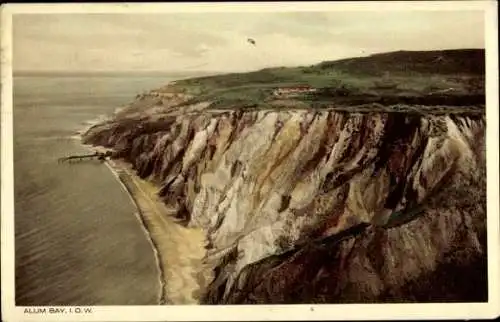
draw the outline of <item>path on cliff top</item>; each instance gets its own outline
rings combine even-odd
[[[154,244],[157,249],[161,276],[164,288],[162,294],[165,304],[195,304],[199,302],[200,291],[208,279],[208,272],[202,272],[202,259],[205,255],[204,242],[204,234],[200,229],[187,228],[177,223],[169,215],[174,212],[168,209],[157,197],[157,189],[151,183],[141,179],[135,175],[129,165],[119,161],[113,161],[112,167],[117,171],[132,195],[140,209],[140,214]]]

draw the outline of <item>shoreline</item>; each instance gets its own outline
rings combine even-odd
[[[176,222],[172,216],[175,212],[167,207],[156,195],[158,188],[151,183],[138,177],[132,169],[130,164],[121,160],[108,160],[104,162],[128,195],[136,209],[134,213],[152,247],[158,272],[159,288],[158,305],[187,304],[198,304],[203,291],[211,279],[211,271],[202,263],[206,253],[205,246],[205,234],[201,229],[185,227]],[[102,152],[110,150],[103,147],[81,144],[87,149]]]
[[[134,214],[152,249],[158,275],[158,305],[183,304],[199,304],[202,290],[207,286],[212,277],[211,271],[202,262],[206,254],[205,243],[205,233],[200,229],[183,227],[168,215],[174,212],[168,209],[164,203],[157,198],[158,187],[153,187],[152,183],[140,179],[131,168],[130,164],[120,160],[106,160],[104,163],[129,197],[135,209]],[[101,146],[95,146],[88,144],[83,144],[83,136],[93,127],[111,118],[111,115],[101,114],[94,119],[84,122],[82,128],[76,131],[72,137],[80,142],[84,149],[94,152],[104,152],[112,150]],[[125,107],[117,107],[112,114],[114,115]]]
[[[108,159],[104,163],[110,172],[115,178],[130,199],[134,208],[134,215],[140,226],[153,251],[154,259],[156,265],[158,284],[157,304],[160,305],[165,304],[165,286],[166,282],[164,277],[161,256],[157,246],[147,227],[143,217],[142,211],[136,199],[120,175],[120,169],[116,169],[116,165],[112,165]],[[74,137],[78,137],[79,140],[84,149],[91,151],[101,151],[107,149],[100,147],[96,147],[81,143],[81,135],[89,129],[79,131],[79,134]]]
[[[132,203],[135,208],[134,214],[140,225],[152,249],[154,254],[157,272],[158,276],[157,276],[159,284],[158,287],[159,287],[157,301],[159,305],[166,304],[165,291],[166,285],[166,281],[164,275],[164,269],[162,266],[161,254],[159,253],[158,246],[155,241],[151,235],[143,216],[142,209],[139,207],[138,202],[135,197],[132,193],[124,180],[122,176],[123,175],[119,170],[114,168],[114,167],[109,161],[105,161],[106,166],[120,184],[129,197]]]

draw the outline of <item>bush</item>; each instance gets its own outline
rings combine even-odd
[[[331,85],[321,88],[317,91],[317,96],[324,97],[344,97],[353,95],[359,93],[359,89],[353,86],[343,83],[339,80],[335,80],[331,82]]]

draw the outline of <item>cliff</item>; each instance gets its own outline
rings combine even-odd
[[[397,301],[487,301],[484,76],[472,73],[469,68],[429,76],[404,73],[391,76],[396,86],[381,86],[369,76],[345,75],[332,82],[331,70],[325,77],[323,64],[317,73],[308,68],[290,70],[281,68],[246,74],[235,74],[184,80],[138,96],[135,102],[106,121],[91,128],[84,134],[84,142],[113,149],[116,157],[130,162],[141,178],[147,178],[159,187],[162,199],[188,227],[201,227],[206,233],[206,266],[213,270],[214,278],[204,292],[203,303],[222,304],[258,303],[328,303]],[[283,76],[307,79],[310,85],[328,80],[317,95],[282,99],[273,97],[269,89],[286,82]],[[440,52],[435,54],[437,64],[448,57]],[[419,98],[418,105],[404,100],[408,97]],[[431,80],[423,86],[419,77]],[[436,103],[435,96],[445,97]]]

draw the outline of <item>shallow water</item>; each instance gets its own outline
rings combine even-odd
[[[14,77],[14,152],[15,200],[15,235],[16,305],[136,305],[157,304],[159,292],[158,269],[151,246],[134,214],[135,209],[128,196],[104,164],[94,161],[88,161],[75,164],[57,164],[57,158],[75,153],[86,153],[85,149],[74,136],[77,130],[81,129],[86,121],[107,113],[129,102],[140,92],[161,86],[171,80],[165,77]]]

